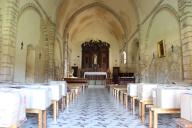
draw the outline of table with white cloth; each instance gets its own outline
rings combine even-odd
[[[107,76],[107,72],[84,72],[84,78],[87,78],[89,82],[89,86],[90,84],[97,85],[105,85],[106,83]]]

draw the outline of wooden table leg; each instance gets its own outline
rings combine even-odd
[[[113,87],[112,92],[112,94],[115,98],[115,91]]]
[[[133,115],[135,111],[135,98],[133,98]]]
[[[114,94],[115,100],[117,98],[116,91],[116,89],[114,89]]]
[[[128,108],[128,95],[126,93],[125,98],[125,104],[127,110]]]
[[[42,125],[42,112],[43,111],[39,110],[38,115],[38,128],[43,128]]]
[[[117,89],[117,100],[119,100],[119,91]]]
[[[53,120],[56,121],[57,117],[57,105],[56,101],[53,101]]]
[[[122,93],[123,92],[119,91],[120,97],[120,103],[123,103]]]
[[[152,124],[153,120],[153,114],[152,110],[149,110],[149,128],[152,128],[153,122]]]
[[[141,106],[141,102],[139,102],[139,116],[141,119],[141,110],[142,112],[141,108],[142,104]]]
[[[59,104],[57,100],[56,102],[56,114],[57,118],[59,114]]]
[[[64,111],[64,96],[62,96],[61,103],[61,111]]]
[[[69,104],[69,100],[70,96],[68,92],[67,94],[66,101],[66,106],[70,105]]]
[[[46,110],[43,110],[43,128],[47,128],[47,115]]]
[[[143,124],[145,120],[145,103],[143,101],[141,104],[141,120]]]
[[[154,118],[153,124],[153,128],[157,128],[158,126],[158,114],[154,109],[153,116],[154,114],[153,118]]]

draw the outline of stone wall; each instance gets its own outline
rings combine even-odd
[[[38,2],[34,0],[25,1],[23,0],[19,1],[15,0],[1,0],[0,3],[0,58],[1,56],[0,63],[0,82],[26,82],[27,77],[33,77],[28,79],[31,82],[45,82],[49,80],[54,78],[53,75],[54,71],[53,54],[53,45],[55,38],[54,39],[55,33],[55,26],[50,19],[46,13],[46,12]],[[33,49],[34,59],[35,62],[27,61],[28,47],[30,47]],[[24,16],[24,20],[20,21],[22,17],[26,12],[32,17],[26,18]],[[32,63],[28,65],[34,66],[31,69],[27,69],[27,62]],[[38,19],[40,24],[39,28],[36,22]],[[33,73],[30,75],[25,72]],[[35,72],[34,74],[32,70],[34,68]],[[30,51],[28,56],[31,56]],[[36,13],[40,17],[36,16]],[[33,32],[35,33],[30,33],[30,31]],[[33,17],[35,19],[30,19]]]
[[[14,61],[15,47],[16,33],[16,29],[17,17],[16,19],[18,12],[18,6],[16,1],[14,0],[4,0],[2,1],[4,6],[1,11],[2,17],[2,33],[1,50],[0,68],[0,81],[12,81],[13,79]]]
[[[172,2],[166,0],[158,2],[154,9],[146,17],[143,21],[140,21],[139,28],[135,35],[138,35],[132,37],[129,41],[128,49],[129,57],[128,62],[130,59],[133,65],[128,63],[128,67],[131,69],[135,69],[137,67],[134,71],[136,75],[137,82],[141,82],[164,83],[168,83],[176,81],[183,81],[183,68],[182,57],[183,59],[182,50],[180,30],[180,24],[178,7],[176,1]],[[166,53],[165,57],[160,58],[158,55],[157,44],[160,40],[164,40]],[[133,49],[133,40],[138,38],[139,46],[139,52],[131,52]],[[137,58],[132,58],[133,56],[138,57],[138,62],[134,62],[134,65],[132,60],[137,60]],[[139,62],[139,66],[137,65]]]
[[[192,0],[179,0],[179,8],[181,16],[180,19],[181,23],[180,28],[181,26],[181,40],[182,44],[183,58],[183,66],[184,76],[183,76],[185,81],[188,82],[192,82]]]

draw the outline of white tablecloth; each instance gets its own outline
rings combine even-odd
[[[86,75],[87,76],[90,75],[91,76],[98,75],[102,75],[106,76],[107,79],[107,73],[105,72],[84,72],[84,79]]]

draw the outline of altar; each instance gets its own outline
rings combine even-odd
[[[91,85],[102,85],[102,86],[106,84],[107,74],[107,72],[84,72],[84,78],[87,78],[88,80],[88,84]]]

